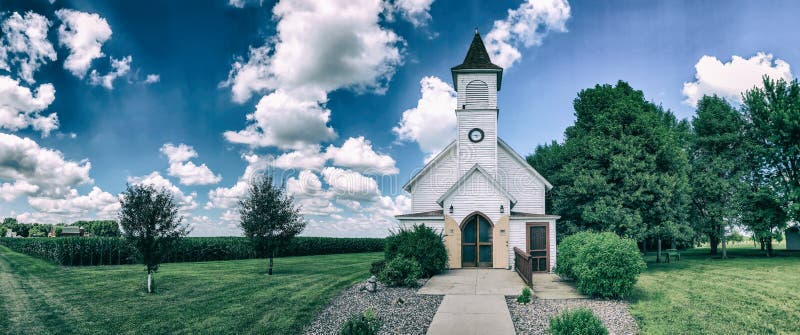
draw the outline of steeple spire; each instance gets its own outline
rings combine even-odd
[[[476,28],[472,41],[462,64],[452,67],[451,70],[455,82],[456,73],[461,72],[461,73],[469,71],[492,72],[497,72],[497,87],[499,90],[502,76],[503,68],[493,63],[492,62],[477,27]]]

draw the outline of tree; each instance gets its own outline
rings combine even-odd
[[[773,239],[780,239],[783,231],[787,225],[787,215],[782,203],[776,195],[767,188],[762,188],[747,195],[744,208],[743,222],[753,233],[753,238],[761,242],[762,248],[766,253],[768,257],[773,256],[773,250],[772,243]]]
[[[77,221],[71,224],[73,226],[83,227],[85,231],[89,233],[93,236],[114,237],[120,236],[120,231],[119,226],[117,222],[113,220],[94,220],[90,221]]]
[[[43,224],[33,223],[30,227],[28,231],[28,236],[31,237],[46,237],[50,231],[51,230],[51,226],[46,224]]]
[[[273,178],[269,176],[261,176],[253,179],[246,196],[239,201],[240,226],[253,245],[259,255],[266,255],[269,259],[268,275],[272,275],[273,269],[273,260],[279,247],[284,245],[305,228],[306,224],[299,210],[293,203],[293,199],[285,193],[285,188],[273,186]]]
[[[163,255],[168,252],[176,240],[188,234],[188,227],[182,223],[183,217],[179,215],[179,209],[176,201],[171,193],[165,189],[157,189],[151,185],[128,185],[122,194],[120,202],[119,223],[122,228],[124,238],[137,248],[140,254],[141,260],[145,265],[147,274],[147,287],[148,293],[153,293],[152,274],[158,270]]]
[[[689,127],[687,123],[677,121],[671,113],[645,100],[642,92],[634,89],[621,80],[616,86],[600,85],[581,91],[574,102],[576,122],[566,130],[564,144],[539,147],[528,161],[532,163],[543,162],[547,178],[552,178],[554,186],[552,196],[554,213],[562,216],[561,224],[582,230],[611,231],[623,236],[635,238],[640,240],[670,238],[688,239],[692,234],[691,228],[685,223],[688,200],[688,163],[685,147]]]
[[[745,171],[743,164],[745,144],[741,135],[745,125],[741,114],[723,99],[716,96],[705,96],[698,101],[697,113],[692,119],[692,129],[689,159],[691,168],[690,182],[692,186],[691,201],[691,220],[696,231],[707,236],[711,254],[717,254],[717,248],[724,236],[727,223],[739,217],[741,213],[737,198],[743,186],[742,175]]]
[[[744,112],[748,122],[748,134],[758,154],[757,161],[760,165],[758,173],[774,182],[776,195],[781,201],[790,219],[800,222],[800,85],[796,79],[790,82],[780,79],[776,81],[764,76],[763,81],[763,88],[756,87],[743,94]]]

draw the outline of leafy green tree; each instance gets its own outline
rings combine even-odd
[[[166,189],[157,189],[151,185],[128,185],[122,194],[120,202],[121,206],[119,214],[119,221],[123,231],[124,238],[137,248],[141,256],[141,261],[145,264],[147,275],[147,285],[148,293],[154,292],[152,282],[152,274],[158,270],[162,258],[173,246],[175,241],[189,233],[188,227],[182,223],[183,218],[179,213],[179,207],[172,194]]]
[[[273,275],[273,260],[278,249],[289,242],[293,237],[302,232],[307,224],[300,213],[300,209],[294,205],[292,197],[287,195],[284,188],[273,185],[273,178],[269,176],[261,176],[253,179],[246,196],[239,201],[240,225],[244,232],[245,236],[249,238],[259,255],[266,255],[269,259],[268,275]]]
[[[632,88],[621,80],[616,86],[600,85],[581,91],[574,102],[576,122],[566,130],[564,144],[539,147],[529,161],[534,164],[542,163],[545,175],[554,185],[552,199],[554,212],[562,216],[561,224],[580,230],[611,231],[623,236],[640,239],[653,238],[670,238],[689,239],[693,232],[686,222],[686,212],[688,204],[688,163],[686,149],[689,128],[686,123],[678,122],[671,113],[652,103],[645,100],[643,93]]]
[[[743,163],[745,146],[742,135],[745,125],[742,115],[723,99],[716,96],[705,96],[698,101],[696,113],[692,120],[692,132],[689,157],[691,169],[689,176],[692,187],[691,200],[691,218],[695,231],[706,235],[709,241],[711,254],[716,254],[720,242],[724,237],[726,225],[740,216],[741,212],[737,196],[744,186],[742,176],[745,171]]]
[[[91,221],[76,221],[70,225],[73,226],[83,227],[85,231],[89,233],[93,236],[112,237],[116,237],[121,235],[118,223],[113,220],[93,220]]]
[[[756,87],[743,94],[744,106],[743,110],[749,126],[747,133],[758,156],[756,160],[760,165],[757,173],[774,183],[776,195],[783,204],[789,218],[800,222],[800,85],[796,79],[790,82],[781,79],[773,80],[765,76],[763,80],[763,88]]]
[[[762,248],[769,257],[773,256],[773,251],[772,240],[781,240],[783,231],[787,226],[787,214],[781,201],[775,193],[766,188],[762,188],[747,195],[744,208],[743,223],[754,233],[753,238],[762,242]]]
[[[46,224],[41,224],[35,223],[31,225],[28,231],[28,236],[31,237],[46,237],[50,231],[51,230],[51,226]]]

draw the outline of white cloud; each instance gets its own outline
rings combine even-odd
[[[169,164],[168,175],[179,178],[181,184],[186,185],[205,185],[214,184],[220,182],[222,178],[220,175],[216,175],[204,164],[196,165],[192,162],[187,161],[198,156],[196,151],[190,146],[181,143],[177,147],[171,143],[166,143],[159,150],[168,157]]]
[[[148,74],[144,82],[147,84],[151,84],[155,83],[160,82],[160,75],[156,74]]]
[[[262,98],[256,106],[256,112],[247,115],[247,119],[253,122],[244,129],[239,131],[226,131],[224,135],[228,142],[246,144],[254,147],[265,146],[274,146],[284,149],[302,149],[309,145],[332,140],[337,136],[334,130],[328,126],[331,112],[320,104],[326,100],[325,95],[310,99],[298,98],[293,94],[280,89]]]
[[[64,68],[68,70],[74,75],[82,79],[86,74],[93,60],[105,56],[101,50],[102,46],[112,36],[112,30],[105,19],[94,13],[87,13],[69,9],[61,9],[56,11],[56,16],[63,22],[59,29],[59,44],[67,47],[71,51],[64,63]]]
[[[741,94],[747,90],[757,86],[762,87],[762,77],[766,75],[773,79],[784,79],[788,81],[793,78],[789,64],[785,61],[780,59],[773,59],[773,55],[762,52],[756,54],[748,59],[733,55],[731,62],[723,63],[715,57],[704,55],[695,65],[695,81],[684,83],[682,92],[686,98],[683,102],[692,106],[696,106],[698,100],[705,95],[716,95],[725,98],[734,103],[741,103],[742,99]]]
[[[509,68],[522,57],[518,49],[520,45],[527,47],[541,44],[543,40],[551,31],[558,32],[567,32],[566,22],[570,17],[571,8],[567,0],[528,0],[517,8],[508,10],[508,16],[503,20],[495,21],[492,29],[486,36],[486,47],[494,63],[504,68]]]
[[[24,195],[33,194],[39,190],[39,186],[31,184],[25,180],[20,180],[13,183],[7,182],[0,184],[0,199],[9,202],[15,199],[20,196]]]
[[[327,161],[327,155],[320,152],[320,145],[309,145],[308,147],[298,150],[282,154],[275,158],[273,165],[278,168],[286,170],[291,169],[302,169],[320,171]]]
[[[286,193],[294,197],[305,197],[316,196],[320,195],[325,197],[329,196],[322,191],[322,184],[318,176],[309,170],[305,170],[300,172],[297,178],[293,177],[288,178],[286,182]]]
[[[363,200],[370,201],[376,199],[380,194],[375,180],[369,177],[363,175],[355,171],[330,167],[326,167],[321,172],[325,181],[329,186],[335,197],[340,199]]]
[[[42,136],[47,136],[52,131],[58,128],[58,121],[56,113],[52,113],[46,116],[41,115],[41,111],[45,110],[55,99],[55,89],[51,83],[39,85],[33,93],[29,88],[21,86],[20,82],[9,77],[0,75],[0,128],[9,129],[13,131],[29,127],[42,132]]]
[[[151,185],[158,189],[163,189],[171,193],[182,210],[187,211],[191,210],[197,207],[196,199],[197,195],[193,192],[187,195],[181,189],[174,185],[168,180],[162,176],[156,170],[149,174],[150,175],[135,177],[128,177],[128,183],[135,185]]]
[[[116,59],[112,57],[109,58],[111,63],[112,70],[104,75],[100,75],[94,68],[90,74],[90,83],[93,85],[101,85],[109,90],[113,89],[113,83],[116,79],[127,75],[130,70],[130,65],[132,61],[132,56],[129,55],[120,59]]]
[[[59,151],[40,147],[36,142],[28,138],[21,138],[15,135],[0,133],[0,180],[8,180],[13,182],[3,183],[2,188],[6,190],[14,190],[15,195],[34,194],[38,196],[57,197],[68,195],[72,192],[73,187],[83,184],[90,184],[94,182],[89,176],[90,162],[86,161],[77,162],[65,160],[63,154]],[[4,193],[4,200],[13,200],[16,196],[9,195]]]
[[[253,154],[248,154],[241,157],[248,163],[243,174],[233,186],[229,187],[221,187],[211,190],[208,195],[209,201],[205,204],[205,209],[220,208],[226,209],[236,207],[240,198],[247,193],[251,180],[258,174],[262,173],[273,163],[273,156],[260,156]]]
[[[404,111],[400,124],[392,129],[400,141],[410,141],[417,142],[421,150],[430,155],[437,153],[441,150],[455,138],[456,130],[456,119],[454,111],[456,107],[456,93],[451,86],[435,76],[423,77],[420,83],[421,98],[417,101],[417,107]]]
[[[430,8],[434,0],[395,0],[392,5],[393,9],[399,11],[406,20],[416,27],[421,27],[426,25],[431,19],[431,15],[429,14]]]
[[[50,214],[84,214],[96,211],[99,216],[103,218],[107,218],[114,217],[120,208],[119,199],[115,196],[107,192],[103,191],[95,185],[87,195],[80,195],[74,188],[63,198],[35,197],[29,197],[28,200],[29,205],[36,210]]]
[[[263,0],[229,0],[228,3],[230,6],[238,8],[244,8],[246,5],[251,4],[257,4],[258,6],[262,6],[263,2]]]
[[[11,72],[11,64],[17,64],[19,77],[29,84],[35,83],[34,74],[40,67],[50,61],[55,61],[58,57],[52,45],[47,39],[47,35],[51,22],[43,16],[29,11],[23,16],[16,12],[12,13],[0,26],[2,33],[0,40],[0,68]]]
[[[333,164],[338,166],[352,168],[363,173],[386,175],[397,174],[399,171],[395,165],[395,161],[391,156],[377,153],[373,150],[371,142],[363,137],[350,138],[339,148],[332,145],[328,147],[326,154],[333,160]]]

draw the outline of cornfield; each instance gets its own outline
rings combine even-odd
[[[0,238],[0,243],[15,251],[37,257],[59,265],[76,266],[134,264],[138,262],[138,251],[123,238],[109,237],[68,237],[64,238]],[[189,237],[180,239],[168,253],[164,255],[162,262],[194,262],[259,258],[264,256],[256,254],[248,239],[241,237]],[[384,251],[384,238],[341,238],[319,237],[295,237],[288,245],[278,251],[278,256],[295,256]]]

